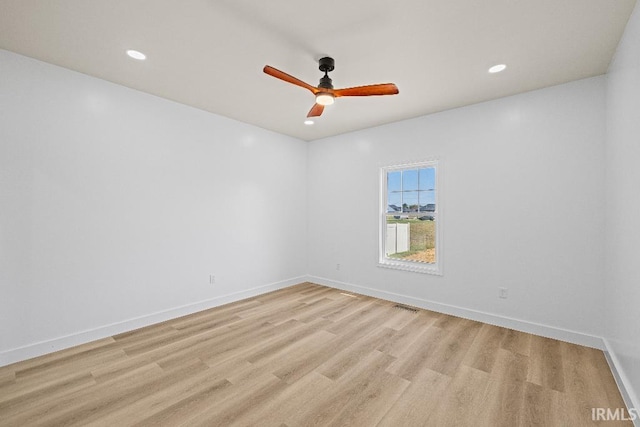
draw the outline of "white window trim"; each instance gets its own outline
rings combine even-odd
[[[442,162],[438,160],[430,160],[424,161],[384,166],[380,168],[379,219],[379,231],[378,266],[380,267],[443,276],[443,264],[442,260],[443,252],[442,248],[443,221],[442,206],[440,194],[442,190]],[[430,167],[435,168],[435,200],[437,212],[436,236],[436,262],[432,264],[415,262],[416,261],[405,261],[398,259],[390,259],[385,256],[386,238],[387,193],[387,174],[393,171],[411,169],[427,168]]]

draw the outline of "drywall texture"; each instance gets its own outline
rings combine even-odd
[[[618,362],[618,368],[636,408],[640,408],[640,305],[640,263],[638,259],[640,252],[640,99],[640,7],[636,5],[607,76],[607,97],[606,200],[607,224],[606,245],[607,253],[605,291],[607,318],[606,336],[612,353]]]
[[[0,352],[93,329],[306,274],[306,219],[302,211],[306,205],[306,143],[287,137],[5,51],[0,51],[0,329]],[[215,274],[216,285],[209,284],[209,274]]]
[[[597,336],[603,333],[602,286],[604,271],[604,167],[605,106],[604,77],[596,77],[528,93],[317,141],[310,143],[308,159],[309,203],[309,268],[310,275],[463,308]],[[443,241],[444,276],[440,277],[377,267],[379,186],[379,167],[429,159],[441,159],[440,222],[444,228]],[[508,288],[509,299],[498,299],[498,287]]]

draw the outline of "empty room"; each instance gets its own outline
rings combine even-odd
[[[160,1],[0,0],[0,426],[505,426],[640,426],[640,25],[640,7],[635,0],[458,0],[358,1],[230,0]]]

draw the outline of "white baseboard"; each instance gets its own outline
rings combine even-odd
[[[315,276],[308,276],[307,281],[343,290],[414,306],[425,309],[494,325],[532,334],[555,339],[602,350],[604,350],[604,344],[601,337],[541,324],[507,317],[436,302],[414,297],[333,280]]]
[[[627,408],[628,409],[634,408],[638,411],[640,411],[640,402],[628,378],[620,367],[620,363],[615,353],[612,349],[607,339],[603,337],[603,341],[605,346],[604,353],[617,385]],[[640,417],[639,417],[633,421],[635,427],[640,427]]]
[[[106,325],[96,328],[82,331],[68,335],[15,348],[0,352],[0,366],[3,366],[71,347],[111,336],[200,311],[288,287],[306,281],[307,276],[301,276],[286,280],[264,285],[241,291],[177,307]]]

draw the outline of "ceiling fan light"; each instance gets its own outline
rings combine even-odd
[[[316,102],[317,104],[325,106],[330,105],[334,103],[334,96],[328,93],[318,93],[316,96]]]

